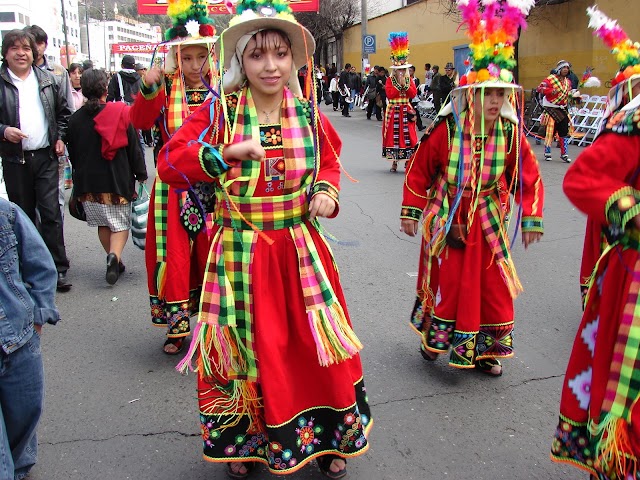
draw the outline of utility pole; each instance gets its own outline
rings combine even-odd
[[[368,53],[365,52],[364,43],[364,39],[367,34],[367,23],[368,19],[367,14],[367,0],[361,0],[361,38],[362,60],[362,71],[364,74],[364,67],[365,63],[368,63]]]
[[[62,10],[61,10],[63,22],[64,37],[65,49],[66,63],[67,69],[70,64],[69,59],[69,53],[68,34],[67,29],[66,18],[65,3],[64,5],[65,0],[61,0]]]

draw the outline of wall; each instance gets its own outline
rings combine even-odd
[[[594,74],[604,83],[612,78],[617,69],[614,58],[600,40],[592,36],[592,30],[588,28],[587,7],[593,4],[593,0],[571,0],[565,4],[535,8],[529,18],[529,28],[522,34],[519,46],[519,82],[528,90],[538,85],[561,58],[571,62],[576,73],[580,78],[587,65],[595,68]],[[370,20],[367,29],[368,33],[376,35],[377,53],[370,56],[369,65],[379,64],[386,66],[390,65],[387,37],[390,31],[408,31],[410,44],[410,62],[417,66],[417,73],[422,77],[424,63],[439,64],[442,70],[445,63],[453,60],[453,48],[468,42],[463,30],[458,31],[458,20],[445,14],[440,0],[424,0],[418,3]],[[598,5],[607,15],[618,20],[632,40],[640,42],[640,9],[629,7],[638,0],[600,0]],[[361,66],[360,24],[345,31],[344,48],[346,62]],[[585,93],[605,94],[607,90],[604,86],[599,89],[591,89]]]

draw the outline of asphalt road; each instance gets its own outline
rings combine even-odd
[[[518,239],[513,253],[525,291],[516,302],[516,357],[505,362],[504,376],[498,379],[447,367],[444,359],[427,364],[418,353],[418,338],[408,327],[408,315],[413,304],[419,241],[398,232],[403,173],[389,173],[389,164],[381,159],[381,122],[367,120],[360,109],[349,120],[331,111],[327,112],[343,139],[342,163],[358,184],[343,177],[340,216],[323,224],[329,231],[348,245],[333,245],[354,326],[365,346],[362,357],[374,421],[369,453],[349,462],[349,478],[366,480],[429,479],[491,480],[496,479],[585,479],[585,473],[551,463],[548,454],[558,415],[559,397],[566,363],[581,314],[578,275],[585,219],[570,205],[560,188],[567,165],[558,160],[541,164],[546,189],[545,234],[542,241],[525,252]],[[32,471],[31,480],[226,479],[225,466],[202,461],[194,375],[181,376],[173,368],[179,359],[162,354],[163,331],[150,326],[143,255],[130,241],[123,256],[128,269],[115,286],[108,286],[104,279],[105,258],[95,230],[66,215],[65,232],[73,289],[56,297],[63,321],[42,331],[46,378],[46,407],[39,431],[39,461]],[[289,477],[293,479],[324,479],[313,466]],[[252,479],[276,478],[259,469]],[[534,147],[541,159],[542,147]]]

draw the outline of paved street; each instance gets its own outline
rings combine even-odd
[[[581,314],[578,275],[585,220],[569,203],[560,189],[567,165],[558,160],[541,163],[546,190],[545,233],[542,242],[525,251],[518,240],[513,253],[525,291],[516,302],[516,357],[505,362],[505,374],[498,379],[447,367],[444,357],[433,363],[424,362],[418,351],[418,337],[408,328],[408,317],[414,301],[419,241],[398,231],[404,170],[389,174],[389,164],[381,159],[381,122],[367,120],[360,109],[347,119],[323,105],[344,141],[342,160],[347,171],[360,182],[352,183],[343,176],[340,216],[323,224],[346,245],[333,245],[355,329],[365,346],[362,357],[374,421],[368,454],[348,462],[350,480],[443,479],[477,480],[586,479],[586,475],[568,467],[552,464],[548,455],[558,415],[559,397],[568,355]],[[162,354],[163,330],[150,327],[143,254],[129,242],[124,259],[128,269],[115,286],[108,286],[104,279],[105,256],[94,229],[66,215],[65,231],[73,290],[56,298],[63,320],[57,327],[46,326],[42,332],[47,386],[45,412],[40,428],[39,460],[30,480],[206,480],[226,478],[224,466],[202,461],[194,375],[181,376],[173,368],[179,359]],[[293,479],[324,479],[314,466],[289,477]],[[262,469],[250,478],[274,479]],[[574,159],[579,149],[572,146],[570,152]],[[542,159],[542,146],[533,148]]]

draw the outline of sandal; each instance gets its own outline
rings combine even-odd
[[[420,350],[420,352],[423,358],[428,361],[432,362],[437,360],[438,356],[438,354],[434,352],[426,351],[423,345],[421,345]],[[430,354],[435,355],[434,357],[431,357]]]
[[[184,337],[177,338],[168,338],[164,343],[163,348],[163,352],[168,355],[176,355],[180,353],[184,347]],[[176,347],[176,350],[171,352],[167,351],[165,347],[169,346],[167,345],[172,345]]]
[[[317,463],[321,473],[325,476],[332,479],[339,479],[345,477],[347,474],[346,464],[347,460],[337,455],[326,455],[318,458]],[[332,462],[337,459],[345,460],[345,467],[339,471],[335,472],[330,469]]]
[[[226,465],[228,465],[227,475],[233,479],[244,479],[248,477],[252,472],[255,467],[256,463],[254,462],[230,462]],[[235,471],[235,473],[231,467],[232,463],[240,463],[246,468],[246,472],[242,473]]]
[[[493,377],[498,377],[502,376],[502,366],[499,360],[494,358],[490,358],[486,359],[477,360],[475,363],[476,370],[481,373],[486,374]],[[496,369],[499,368],[499,370]]]
[[[392,167],[390,168],[390,172],[394,173],[397,172],[397,165],[398,167],[397,161],[395,161],[392,163]]]

